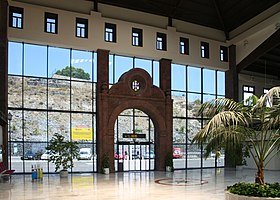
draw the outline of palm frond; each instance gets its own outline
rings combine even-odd
[[[243,105],[231,99],[225,98],[217,98],[219,99],[214,99],[208,102],[203,103],[200,108],[198,112],[199,115],[203,114],[204,115],[208,117],[211,117],[218,113],[222,111],[227,111],[225,110],[232,111],[236,111],[240,110],[243,106]]]
[[[276,102],[274,101],[279,101],[280,95],[280,86],[275,87],[271,88],[268,92],[261,97],[257,103],[257,105],[255,106],[260,107],[265,106],[266,104],[270,104],[267,106],[272,106],[274,102],[275,104]]]
[[[268,129],[279,129],[280,127],[280,104],[278,105],[276,105],[269,109],[269,111],[267,111],[265,117],[264,115],[264,120],[263,129],[267,130]]]

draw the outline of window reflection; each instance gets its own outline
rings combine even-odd
[[[186,117],[186,93],[184,92],[177,92],[173,91],[172,93],[173,105],[173,116],[176,117]]]
[[[23,134],[22,136],[24,123],[23,116],[23,111],[19,110],[12,110],[14,111],[9,110],[9,112],[13,115],[11,123],[11,141],[23,141]]]
[[[149,73],[152,78],[152,61],[150,60],[135,58],[135,68],[139,68],[143,69]]]
[[[49,47],[48,52],[48,77],[51,78],[56,77],[58,76],[54,74],[59,70],[63,70],[62,69],[68,66],[70,66],[70,50],[68,49],[59,48],[55,47]],[[69,77],[71,75],[69,75],[65,77]]]
[[[186,91],[186,66],[182,65],[174,64],[172,64],[171,69],[172,70],[171,75],[172,75],[171,79],[172,81],[171,86],[172,90],[175,90]]]
[[[72,77],[76,75],[77,78],[84,80],[92,80],[93,78],[92,73],[93,75],[92,68],[92,63],[93,61],[92,52],[80,51],[76,50],[72,50],[71,62],[71,66],[74,67],[75,67],[76,71],[72,71]],[[74,74],[75,73],[77,74]]]
[[[25,77],[24,80],[24,106],[27,108],[46,109],[47,107],[47,79],[41,78],[31,78]]]
[[[189,93],[188,94],[188,116],[191,117],[200,117],[197,114],[198,111],[201,105],[201,94]]]
[[[27,44],[25,44],[24,47],[24,75],[29,76],[43,77],[47,77],[47,48],[46,46]]]
[[[152,75],[153,79],[153,84],[159,87],[159,62],[157,61],[153,61],[153,77]]]
[[[71,109],[75,111],[92,111],[92,83],[82,82],[73,82],[72,80],[71,91],[71,96],[72,104]]]
[[[188,78],[187,76],[188,86],[188,91],[193,92],[201,92],[201,69],[199,68],[192,67],[188,67],[187,70]]]
[[[115,57],[115,82],[119,82],[118,81],[122,74],[128,71],[133,68],[133,59],[132,57],[116,56]]]
[[[24,128],[24,140],[27,141],[37,141],[35,142],[42,141],[47,141],[47,112],[25,111],[24,112],[23,126]]]
[[[8,106],[11,107],[15,107],[19,108],[22,107],[22,79],[24,78],[17,76],[8,76],[8,100],[9,98]]]
[[[203,92],[206,93],[215,94],[216,88],[216,81],[215,70],[203,69]]]
[[[49,112],[48,115],[48,140],[52,140],[51,139],[55,133],[58,133],[64,136],[66,140],[69,140],[70,138],[70,115],[69,113],[57,112]]]
[[[66,80],[56,79],[50,79],[48,85],[48,109],[51,110],[69,110],[70,108],[70,81]]]
[[[18,75],[22,75],[22,55],[23,47],[22,43],[13,42],[9,42],[8,45],[8,72],[9,74]],[[10,56],[11,55],[13,56]]]
[[[217,74],[217,93],[220,95],[225,95],[225,72],[218,71]]]

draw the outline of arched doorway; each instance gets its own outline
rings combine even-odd
[[[136,109],[127,109],[120,113],[115,123],[114,145],[115,171],[121,172],[122,171],[132,171],[155,170],[155,154],[156,156],[155,147],[155,129],[152,121],[150,117],[145,113],[140,110]]]
[[[154,141],[155,151],[155,170],[165,170],[165,158],[167,153],[172,154],[172,106],[173,104],[170,93],[171,81],[170,83],[171,65],[171,61],[166,59],[160,60],[160,87],[153,85],[151,77],[145,70],[139,68],[135,68],[128,71],[121,76],[118,82],[109,89],[109,80],[108,71],[109,62],[108,58],[109,52],[105,50],[98,50],[98,56],[97,60],[98,64],[97,73],[96,106],[97,116],[96,120],[97,146],[97,168],[98,172],[102,172],[102,161],[105,155],[108,154],[110,162],[110,171],[114,172],[114,152],[115,154],[114,137],[115,123],[119,115],[126,109],[137,109],[142,111],[150,117],[153,122],[155,131]]]

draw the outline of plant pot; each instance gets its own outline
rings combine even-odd
[[[225,193],[225,200],[280,200],[280,198],[276,198],[260,197],[256,197],[250,196],[252,197],[247,196],[239,195],[231,193],[227,191]]]
[[[172,167],[170,166],[166,166],[166,171],[168,172],[172,172]]]
[[[68,176],[68,171],[66,170],[61,170],[60,173],[60,178],[67,178]]]
[[[104,174],[108,175],[109,173],[109,168],[104,168],[103,171]]]

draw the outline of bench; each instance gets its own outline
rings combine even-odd
[[[5,179],[9,178],[11,174],[13,174],[15,170],[8,170],[3,162],[0,162],[0,179]]]

